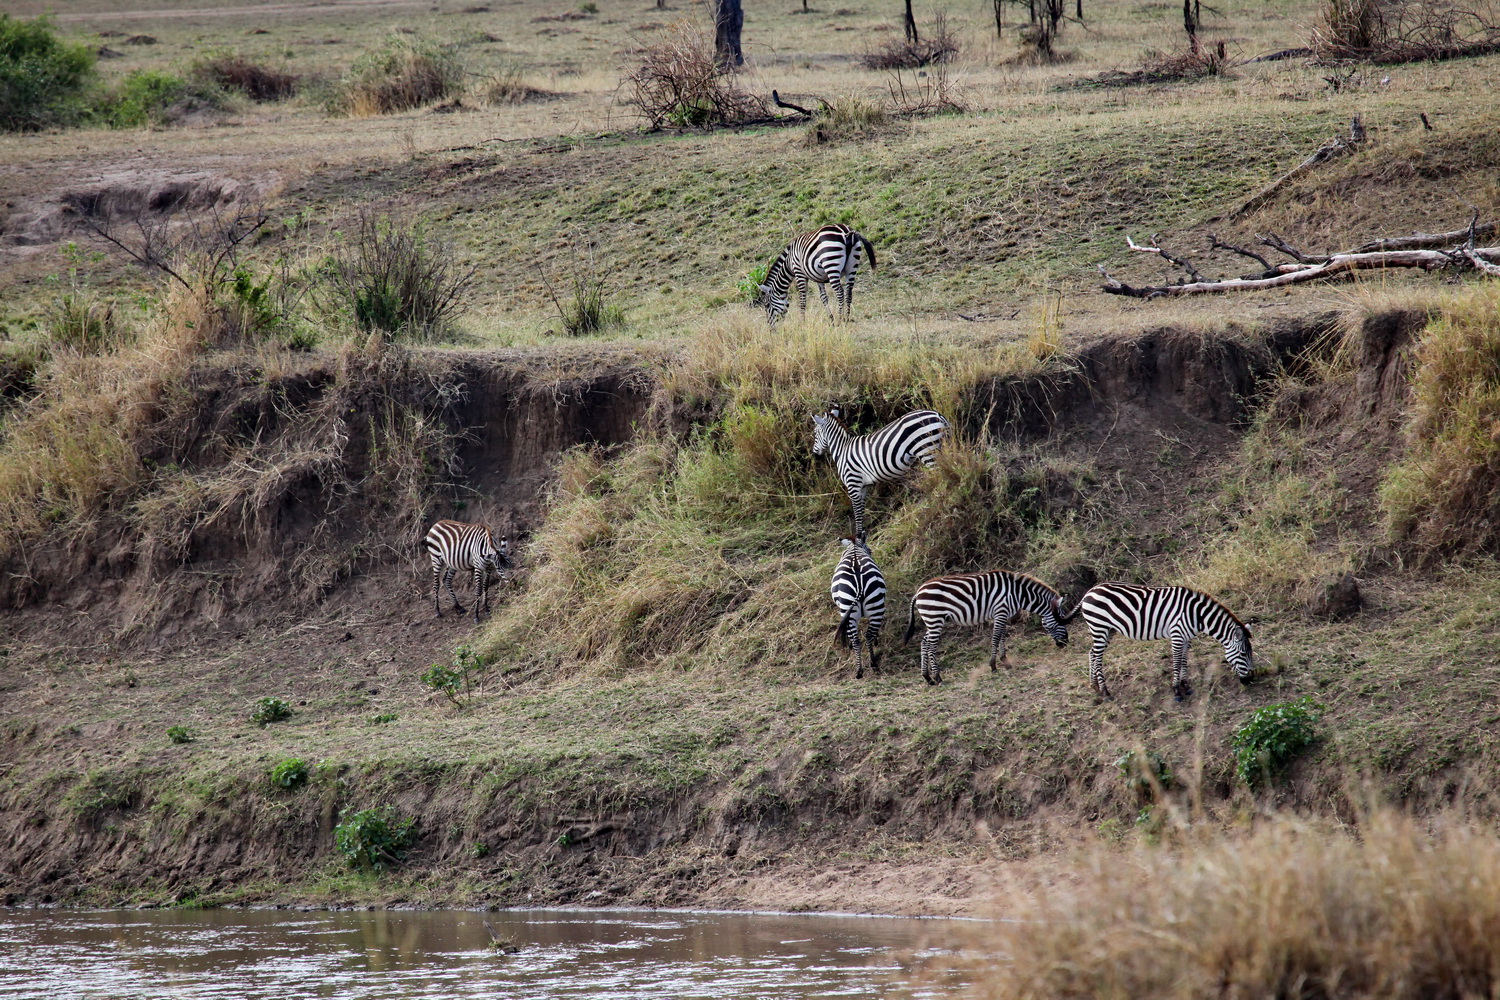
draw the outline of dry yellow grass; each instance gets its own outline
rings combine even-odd
[[[1284,815],[1256,822],[1252,830],[1224,834],[1196,828],[1169,830],[1163,845],[1095,846],[996,901],[997,920],[974,935],[986,956],[968,970],[979,980],[973,994],[992,1000],[1036,1000],[1062,998],[1297,998],[1410,1000],[1493,997],[1500,988],[1500,843],[1492,829],[1448,815],[1419,822],[1392,810],[1378,809],[1350,829]]]

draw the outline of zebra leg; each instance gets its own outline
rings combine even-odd
[[[799,277],[797,280],[799,299],[799,309],[802,315],[805,317],[807,298],[808,293],[807,282],[805,278]]]
[[[854,653],[856,661],[856,679],[862,679],[864,672],[864,659],[860,634],[859,621],[857,617],[851,616],[848,623],[848,641]]]
[[[845,284],[844,317],[847,322],[852,322],[852,305],[854,297],[855,277],[855,273],[851,273],[847,276]]]
[[[816,285],[820,299],[831,319],[835,319],[834,314],[830,307],[829,302],[826,283],[820,282]],[[835,281],[837,279],[829,279]]]
[[[464,614],[466,610],[459,601],[452,585],[452,581],[456,571],[456,567],[447,566],[443,575],[443,583],[453,602],[455,610],[460,614]]]
[[[488,599],[486,590],[487,574],[482,565],[474,570],[474,576],[476,595],[473,610],[474,619],[477,624],[480,620],[481,606],[488,610]]]
[[[863,484],[853,488],[846,483],[846,489],[850,498],[853,523],[853,533],[856,538],[863,534],[866,509],[866,495],[868,487]]]
[[[837,314],[829,310],[830,317],[836,322],[843,319],[843,305],[844,293],[840,279],[836,276],[831,276],[829,282],[833,285],[835,294],[835,302],[837,306]],[[823,296],[825,308],[830,307],[825,292]],[[824,286],[820,286],[821,293]]]
[[[922,640],[921,649],[921,661],[923,678],[930,685],[935,685],[941,683],[941,676],[937,661],[937,644],[942,632],[942,624],[929,625]]]
[[[1092,683],[1097,692],[1102,699],[1112,699],[1104,679],[1103,660],[1103,653],[1110,640],[1112,633],[1107,630],[1093,634],[1093,641],[1090,653],[1090,670]]]
[[[883,623],[878,620],[867,623],[866,634],[866,642],[869,648],[870,658],[870,666],[872,673],[878,674],[878,664],[879,656],[876,647],[880,631]]]
[[[997,660],[1005,663],[1009,667],[1009,662],[1006,656],[1005,646],[1008,630],[1008,612],[1003,609],[993,622],[991,641],[991,650],[992,654],[990,664],[991,672],[997,672]]]
[[[442,615],[439,598],[440,588],[441,569],[437,559],[433,559],[432,571],[433,573],[433,599],[436,617],[440,619]]]
[[[1189,638],[1179,635],[1173,635],[1172,641],[1173,687],[1174,699],[1179,703],[1193,694],[1192,688],[1187,679],[1187,673]]]

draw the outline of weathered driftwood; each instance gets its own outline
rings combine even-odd
[[[1500,247],[1474,247],[1474,236],[1494,232],[1494,225],[1478,226],[1476,222],[1467,229],[1444,234],[1421,234],[1407,238],[1373,241],[1353,251],[1324,256],[1306,255],[1274,234],[1259,237],[1260,243],[1293,257],[1291,262],[1271,265],[1263,256],[1248,249],[1223,243],[1211,234],[1209,247],[1227,249],[1260,262],[1264,268],[1259,274],[1215,280],[1205,279],[1193,264],[1159,246],[1155,237],[1149,245],[1139,245],[1127,236],[1127,244],[1132,251],[1157,255],[1187,271],[1190,280],[1168,285],[1133,286],[1117,280],[1100,264],[1105,293],[1144,298],[1269,289],[1345,276],[1361,270],[1412,268],[1427,270],[1449,269],[1474,270],[1492,277],[1500,277]],[[1431,242],[1440,240],[1452,249],[1422,248],[1397,249],[1393,247],[1406,241]],[[1369,250],[1365,247],[1384,245],[1387,249]],[[1465,241],[1454,246],[1460,237]]]

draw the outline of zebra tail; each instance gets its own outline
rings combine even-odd
[[[1070,611],[1064,615],[1059,608],[1058,619],[1060,623],[1066,624],[1072,621],[1078,616],[1081,609],[1082,600],[1084,595],[1080,595]]]
[[[908,645],[916,630],[915,603],[915,593],[909,601],[909,615],[907,627],[903,639],[903,646]]]
[[[856,604],[844,612],[836,628],[836,641],[847,648],[853,648],[847,627],[851,617],[860,605]]]
[[[862,235],[857,234],[858,239],[863,246],[868,256],[872,273],[876,270],[877,264],[875,251],[872,243]]]

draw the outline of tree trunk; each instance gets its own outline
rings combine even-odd
[[[997,39],[1003,39],[1003,8],[1006,0],[993,0],[993,5],[997,34]]]
[[[1076,5],[1075,16],[1077,20],[1082,21],[1084,17],[1083,6],[1083,0],[1076,0]]]
[[[1194,0],[1184,0],[1183,14],[1185,30],[1188,36],[1190,51],[1196,55],[1199,51],[1199,44],[1197,36],[1198,22],[1194,12]]]
[[[717,57],[721,67],[737,67],[743,64],[743,57],[741,47],[741,33],[743,25],[743,13],[741,0],[715,0],[715,42]]]
[[[918,32],[912,9],[912,0],[905,0],[904,23],[906,39],[908,43],[914,45],[919,42]]]

